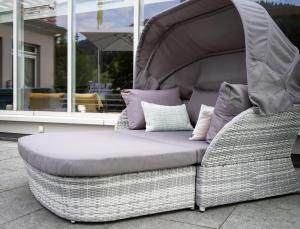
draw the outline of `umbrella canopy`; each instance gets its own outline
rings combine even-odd
[[[104,51],[132,51],[133,49],[133,37],[132,32],[83,32],[82,34],[98,48],[99,50]]]
[[[264,8],[259,4],[249,0],[189,0],[152,18],[145,27],[137,50],[135,88],[142,89],[164,89],[179,86],[185,92],[189,92],[195,87],[206,90],[218,90],[222,82],[248,84],[249,98],[261,113],[272,113],[286,110],[294,103],[300,103],[300,70],[299,51],[285,36]],[[189,94],[183,93],[183,96]]]

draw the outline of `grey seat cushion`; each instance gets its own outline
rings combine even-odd
[[[19,152],[23,159],[32,166],[46,173],[58,176],[103,176],[161,169],[172,168],[192,165],[197,163],[198,152],[196,147],[189,146],[182,144],[173,144],[140,137],[121,132],[113,131],[98,131],[96,132],[56,133],[51,133],[28,136],[19,139]]]
[[[179,131],[157,132],[146,132],[143,130],[136,130],[120,129],[122,130],[118,130],[118,132],[127,133],[125,134],[129,135],[158,142],[170,144],[176,146],[180,146],[186,148],[191,148],[196,150],[197,154],[197,163],[200,164],[205,153],[209,145],[206,141],[190,141],[189,139],[192,135],[192,131]]]

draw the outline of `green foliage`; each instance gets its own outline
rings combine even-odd
[[[287,37],[289,38],[292,43],[300,49],[300,14],[296,15],[288,15],[278,16],[274,17],[274,19],[279,26]]]
[[[61,40],[57,41],[59,40],[56,41],[55,58],[55,74],[54,85],[55,91],[60,92],[60,91],[64,92],[67,91],[67,43],[65,38],[61,37],[62,38],[56,38]]]
[[[115,56],[107,67],[106,75],[108,81],[109,80],[112,84],[112,88],[115,89],[121,89],[130,88],[132,87],[133,75],[133,70],[132,72],[133,66],[133,53],[131,52],[126,52],[122,51],[124,52],[115,52]]]
[[[76,91],[83,91],[88,89],[89,83],[91,81],[95,82],[97,79],[97,52],[94,51],[97,49],[93,48],[81,47],[79,42],[78,44],[77,42],[76,57]]]
[[[89,85],[89,81],[95,81],[97,78],[97,53],[95,52],[96,48],[94,47],[89,47],[81,46],[81,42],[76,42],[76,91],[87,90]],[[56,59],[55,72],[55,79],[54,86],[56,91],[67,91],[67,43],[65,38],[60,37],[56,44],[56,51],[55,55]]]

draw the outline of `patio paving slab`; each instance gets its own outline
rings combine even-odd
[[[3,191],[10,190],[19,187],[27,185],[28,181],[27,180],[27,176],[24,171],[10,171],[12,172],[7,172],[0,175],[0,192]]]
[[[239,204],[221,228],[224,229],[236,229],[240,228],[247,229],[294,229],[300,228],[300,217],[299,213],[300,209],[300,195],[293,195],[279,198],[275,198],[264,200],[251,202],[247,203]]]
[[[2,149],[0,144],[0,161],[13,158],[18,158],[19,156],[17,149],[5,149],[3,146]]]
[[[5,172],[20,171],[25,171],[25,167],[23,162],[21,158],[19,157],[17,158],[11,158],[3,160],[0,161],[0,174],[7,173]]]
[[[26,187],[17,188],[9,191],[1,192],[0,195],[0,225],[28,214],[42,208],[41,206],[35,199],[32,195],[30,191],[28,186],[24,186]]]
[[[234,210],[235,206],[231,205],[230,206],[220,207],[211,208],[207,210],[207,211],[203,213],[199,212],[199,208],[198,207],[194,210],[186,210],[169,213],[163,214],[161,216],[157,216],[160,218],[174,221],[192,224],[200,226],[210,227],[215,228],[219,228],[229,216],[232,212]]]
[[[150,216],[146,217],[141,217],[136,219],[126,220],[115,223],[108,227],[108,229],[160,229],[158,228],[165,229],[209,229],[211,228],[207,227],[200,226],[184,223],[167,220],[161,219],[156,216]]]
[[[17,146],[16,142],[6,141],[1,141],[0,143],[0,147],[4,146],[5,147],[9,149],[17,149],[18,146]]]
[[[2,225],[3,229],[15,229],[19,228],[42,229],[62,229],[60,228],[68,229],[72,228],[77,229],[106,229],[110,225],[106,224],[79,224],[81,223],[72,224],[68,221],[60,218],[45,209],[41,209],[41,210],[35,212],[18,219]]]

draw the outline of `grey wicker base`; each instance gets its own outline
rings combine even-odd
[[[110,221],[168,211],[187,208],[194,208],[195,204],[195,185],[196,167],[192,166],[188,167],[137,173],[106,177],[84,178],[68,178],[49,175],[37,170],[26,164],[26,168],[29,176],[29,183],[31,191],[39,202],[44,206],[57,215],[72,221],[93,222],[101,222]]]
[[[197,170],[196,195],[196,201],[197,205],[203,208],[220,205],[244,201],[251,200],[297,192],[300,190],[300,178],[293,166],[290,158],[284,158],[282,159],[277,159],[260,161],[213,167],[206,167],[198,166]]]

